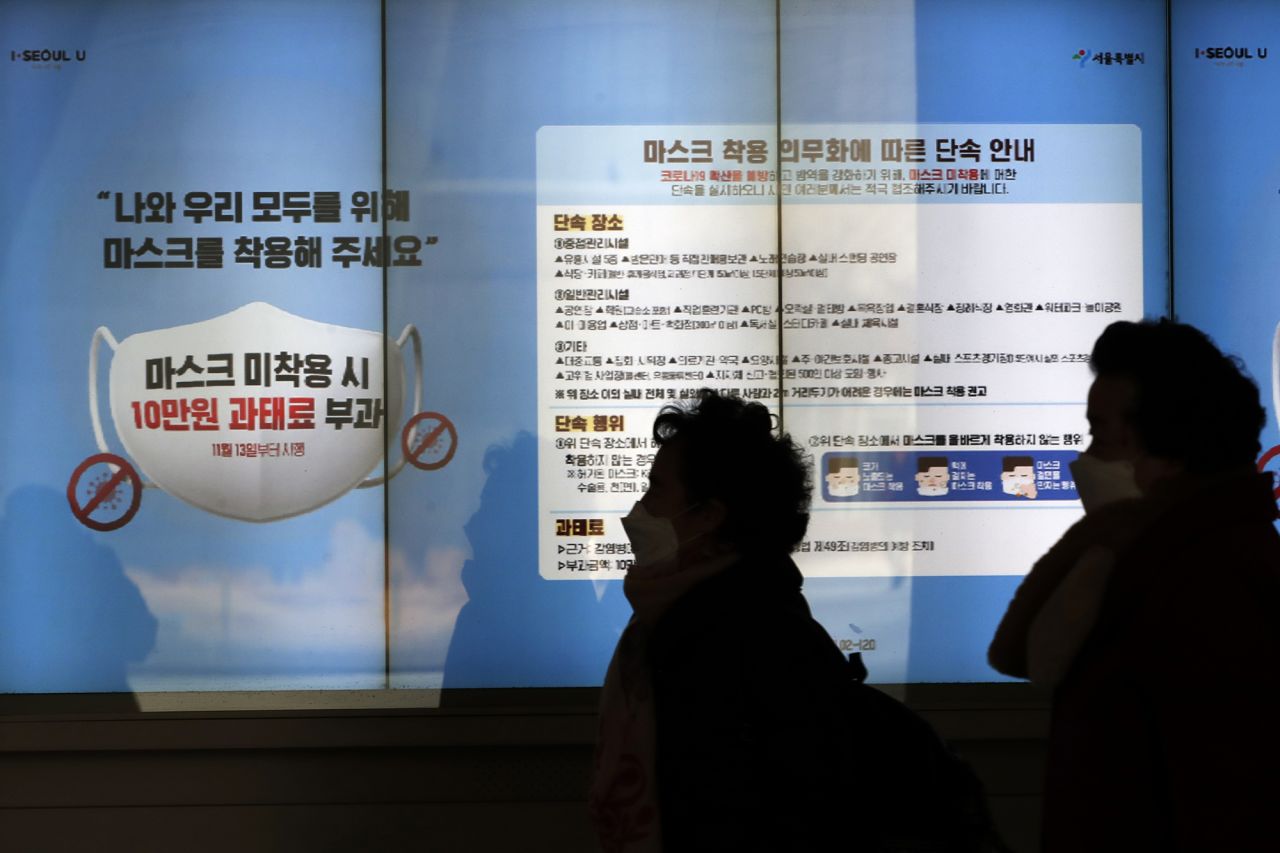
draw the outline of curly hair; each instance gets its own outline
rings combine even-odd
[[[1237,357],[1224,355],[1206,334],[1192,326],[1163,319],[1157,321],[1117,322],[1109,325],[1095,343],[1089,363],[1096,376],[1129,379],[1133,384],[1136,396],[1129,418],[1145,451],[1152,456],[1180,462],[1189,473],[1206,474],[1254,463],[1260,449],[1259,434],[1265,423],[1265,411],[1260,404],[1258,388]]]
[[[803,452],[787,434],[774,432],[773,417],[765,406],[703,388],[694,402],[664,406],[654,422],[653,437],[659,447],[679,439],[683,446],[683,483],[693,501],[717,500],[727,508],[722,536],[744,553],[789,554],[803,538],[809,519],[811,483]]]

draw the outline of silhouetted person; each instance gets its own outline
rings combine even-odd
[[[1031,570],[1010,605],[989,650],[993,667],[1053,688],[1053,717],[1045,798],[1044,849],[1048,851],[1156,850],[1233,851],[1274,849],[1278,837],[1272,813],[1280,802],[1280,748],[1275,732],[1280,706],[1280,550],[1271,477],[1255,471],[1259,433],[1265,418],[1254,383],[1204,335],[1190,326],[1164,321],[1111,324],[1095,344],[1090,363],[1096,376],[1087,400],[1092,443],[1072,468],[1087,513]]]
[[[832,837],[852,838],[857,833],[849,811],[852,768],[846,754],[848,664],[826,632],[813,620],[801,592],[802,576],[788,555],[805,534],[811,490],[801,452],[788,436],[775,434],[767,408],[704,390],[694,406],[663,408],[653,427],[659,449],[650,471],[648,490],[623,521],[636,558],[623,587],[635,613],[619,642],[603,688],[592,810],[604,851],[755,851],[826,850]]]
[[[119,710],[137,710],[127,680],[127,664],[144,660],[154,646],[157,624],[136,586],[124,573],[118,558],[74,519],[65,496],[45,487],[23,486],[9,495],[0,521],[0,693],[118,693]]]

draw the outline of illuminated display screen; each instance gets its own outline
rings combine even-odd
[[[1169,137],[1166,4],[877,2],[390,2],[4,4],[2,205],[0,212],[4,435],[1,608],[7,642],[0,656],[0,691],[15,693],[312,690],[413,691],[417,702],[442,687],[597,686],[630,610],[620,584],[632,556],[618,520],[644,492],[657,409],[708,386],[765,402],[808,453],[815,486],[810,531],[796,556],[815,615],[845,650],[862,650],[876,682],[995,681],[984,652],[1000,614],[1029,565],[1082,512],[1067,465],[1086,442],[1087,352],[1107,323],[1166,312],[1169,292]],[[1184,55],[1177,14],[1209,15],[1208,4],[1175,4],[1175,87],[1254,85],[1254,94],[1213,90],[1217,107],[1267,90],[1258,58],[1233,70]],[[1231,207],[1198,163],[1220,162],[1225,130],[1189,128],[1173,191]],[[1212,13],[1225,30],[1208,48],[1235,43],[1239,27]],[[1178,310],[1192,322],[1196,297],[1177,292]],[[1270,364],[1272,331],[1256,356]]]

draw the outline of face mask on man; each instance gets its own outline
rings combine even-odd
[[[659,518],[650,514],[641,501],[637,501],[628,515],[622,518],[621,522],[631,544],[636,565],[649,565],[669,559],[676,554],[681,544],[675,529],[672,518]],[[683,510],[674,517],[678,518],[696,507],[696,504]]]
[[[1141,496],[1141,492],[1136,484],[1133,463],[1127,460],[1106,461],[1089,454],[1080,454],[1077,459],[1069,464],[1076,488],[1086,512],[1090,512],[1115,501]]]

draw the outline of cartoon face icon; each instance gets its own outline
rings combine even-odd
[[[945,496],[948,492],[949,476],[949,467],[948,460],[944,457],[922,457],[918,460],[915,478],[917,485],[917,491],[920,496],[931,497]]]
[[[1037,495],[1035,480],[1034,460],[1028,456],[1004,457],[1002,467],[1001,480],[1003,493],[1011,496],[1029,499],[1035,499]]]
[[[861,476],[858,458],[850,456],[830,455],[825,460],[826,471],[824,476],[827,495],[832,498],[840,498],[856,496],[860,491]]]

